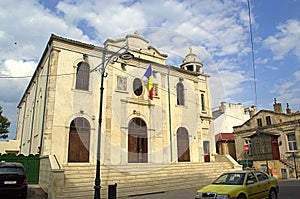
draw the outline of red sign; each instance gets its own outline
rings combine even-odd
[[[249,146],[248,145],[244,145],[244,152],[246,152],[246,154],[249,150]]]

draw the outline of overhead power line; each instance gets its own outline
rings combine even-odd
[[[32,78],[32,76],[0,76],[0,79],[21,79]],[[61,76],[73,75],[77,73],[65,73],[63,74],[49,75],[50,76],[58,76],[56,77]],[[39,75],[39,77],[45,77],[48,75]]]
[[[251,9],[250,4],[250,0],[247,0],[248,6],[249,25],[250,37],[252,57],[252,62],[253,74],[254,88],[254,92],[255,104],[257,107],[257,93],[256,76],[256,70],[255,61],[254,48],[253,35],[252,26]]]

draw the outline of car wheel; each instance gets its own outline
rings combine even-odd
[[[21,194],[21,199],[26,199],[27,197],[27,193],[26,192]]]
[[[277,192],[273,189],[271,189],[269,195],[269,199],[277,199]]]
[[[242,194],[241,194],[236,198],[239,199],[247,199],[246,195]]]

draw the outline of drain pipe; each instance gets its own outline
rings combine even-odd
[[[173,154],[172,145],[172,123],[171,112],[170,97],[170,66],[168,66],[168,79],[167,77],[168,81],[168,99],[169,107],[168,105],[169,111],[169,128],[170,144],[170,157],[172,163],[173,161],[173,157],[172,152]]]

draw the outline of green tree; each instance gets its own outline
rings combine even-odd
[[[4,139],[8,137],[9,129],[11,123],[10,123],[6,117],[2,115],[3,111],[2,112],[2,108],[0,105],[0,138],[3,138]]]

